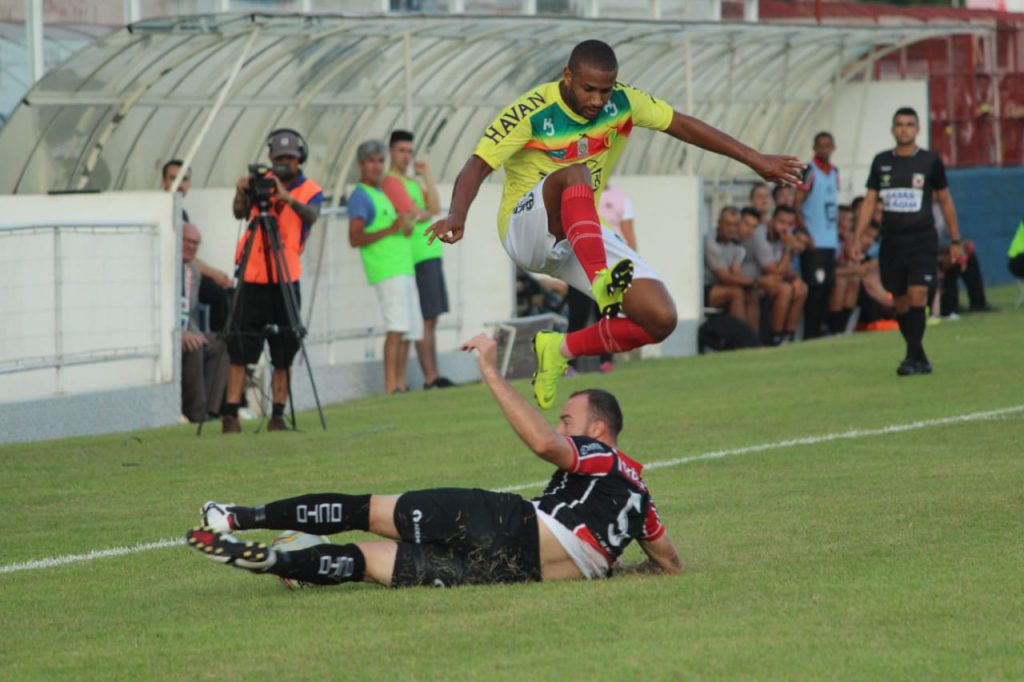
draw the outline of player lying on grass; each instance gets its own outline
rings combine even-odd
[[[612,47],[598,40],[587,40],[574,47],[560,79],[533,88],[501,112],[486,130],[456,180],[448,214],[429,228],[429,235],[451,244],[463,238],[468,210],[485,178],[503,165],[506,171],[498,219],[499,240],[513,261],[525,270],[544,273],[563,281],[595,300],[604,318],[589,327],[567,334],[541,331],[533,341],[538,364],[533,392],[540,407],[548,410],[555,402],[558,381],[572,358],[623,352],[666,339],[678,323],[674,302],[657,273],[609,229],[602,228],[595,205],[634,127],[662,131],[681,141],[742,162],[768,181],[797,184],[804,164],[796,157],[765,155],[696,118],[674,111],[670,105],[618,81],[618,62]],[[677,202],[666,196],[663,210],[672,211]]]
[[[438,488],[395,495],[311,494],[250,507],[207,502],[202,509],[204,525],[186,533],[187,544],[205,557],[235,567],[304,582],[329,585],[366,580],[388,586],[487,584],[608,577],[617,558],[633,539],[638,541],[649,560],[629,569],[677,574],[682,566],[641,475],[642,466],[618,450],[615,442],[624,422],[618,403],[610,393],[593,389],[577,392],[566,401],[555,429],[505,381],[497,367],[496,342],[482,333],[462,345],[462,350],[477,351],[481,374],[514,431],[535,454],[558,468],[544,492],[529,501],[515,494],[473,489]],[[326,544],[289,552],[276,551],[262,543],[241,541],[229,533],[253,529],[287,529],[327,535],[353,530],[369,531],[386,539],[340,545]]]

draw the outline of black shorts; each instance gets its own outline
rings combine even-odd
[[[401,540],[394,568],[393,586],[440,583],[444,586],[540,581],[540,555],[536,511],[532,503],[514,494],[475,489],[440,488],[404,493],[396,502],[394,520]]]
[[[835,282],[835,249],[825,248],[821,249],[814,249],[806,251],[800,255],[800,265],[801,279],[811,288],[822,288],[829,289],[833,287]]]
[[[881,282],[884,288],[896,297],[905,294],[909,286],[932,286],[936,283],[938,240],[937,232],[932,228],[904,233],[889,233],[882,236],[879,255],[879,269]]]
[[[299,339],[290,326],[281,286],[277,284],[258,284],[242,282],[238,302],[239,310],[235,311],[234,319],[227,337],[228,353],[232,364],[253,364],[258,362],[263,349],[264,339],[269,343],[271,362],[274,368],[283,369],[289,368],[299,348]],[[301,309],[301,303],[299,282],[291,284],[295,295],[297,314]]]
[[[437,317],[444,313],[449,312],[449,304],[441,258],[431,258],[415,264],[415,274],[422,316],[425,320]]]

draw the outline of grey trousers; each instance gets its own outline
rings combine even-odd
[[[207,334],[208,344],[194,351],[182,353],[182,413],[192,422],[204,421],[208,414],[219,414],[226,384],[229,361],[224,341]]]

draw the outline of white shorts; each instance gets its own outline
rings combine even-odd
[[[555,237],[548,230],[547,212],[544,206],[542,188],[546,178],[543,178],[519,201],[509,221],[508,228],[502,242],[503,247],[515,263],[525,270],[542,273],[560,279],[579,291],[593,298],[589,279],[573,252],[567,239],[555,243]],[[662,281],[657,272],[611,230],[602,225],[602,231],[607,264],[610,268],[615,263],[624,258],[632,260],[634,267],[633,279],[650,279]]]
[[[539,508],[539,502],[531,500],[535,508],[538,521],[543,523],[552,533],[579,569],[586,579],[607,578],[610,567],[607,560],[594,548],[578,537],[569,529]]]
[[[385,327],[388,332],[403,332],[403,340],[414,341],[422,340],[423,335],[423,322],[415,276],[411,275],[399,275],[382,280],[374,285],[380,305]]]

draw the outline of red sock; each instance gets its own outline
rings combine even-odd
[[[566,347],[573,356],[596,356],[608,353],[624,352],[656,342],[645,330],[629,318],[602,319],[596,323],[578,331],[569,333],[566,338]]]
[[[561,196],[561,214],[563,229],[573,251],[584,270],[589,281],[593,281],[598,271],[607,267],[607,263],[600,221],[596,210],[593,190],[586,184],[575,184],[565,189]]]

